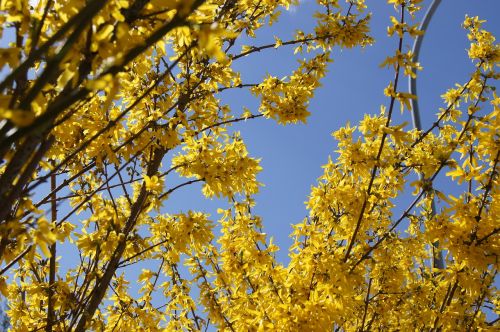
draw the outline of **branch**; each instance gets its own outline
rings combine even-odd
[[[371,196],[371,192],[374,181],[378,168],[378,163],[380,159],[384,146],[386,137],[388,135],[385,131],[382,135],[381,141],[377,155],[375,164],[372,170],[371,176],[363,203],[355,228],[348,245],[343,261],[346,262],[348,259],[353,246],[360,228],[364,213],[367,206],[369,197]],[[388,115],[385,127],[389,127],[391,120],[395,102],[397,96],[393,95],[391,97]],[[400,70],[399,62],[395,70],[394,87],[394,91],[396,91],[398,86]],[[398,51],[401,53],[403,45],[403,35],[399,39]],[[402,6],[401,13],[400,22],[403,23],[404,21],[404,5],[400,5]]]

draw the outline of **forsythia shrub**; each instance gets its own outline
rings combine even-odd
[[[418,130],[392,120],[397,108],[411,111],[413,95],[401,89],[402,79],[416,76],[420,66],[402,46],[423,33],[414,19],[422,0],[389,0],[396,10],[387,34],[398,41],[398,48],[381,65],[394,69],[394,78],[384,91],[388,101],[378,115],[367,115],[356,127],[346,126],[334,132],[339,156],[327,163],[308,200],[309,216],[294,227],[289,265],[275,260],[276,245],[266,238],[260,218],[252,213],[253,195],[258,192],[259,159],[251,158],[241,137],[227,129],[234,123],[265,117],[282,124],[306,122],[309,105],[335,49],[370,45],[369,19],[364,0],[316,0],[320,8],[313,33],[297,31],[294,38],[237,49],[238,41],[275,22],[294,0],[39,0],[0,0],[0,33],[14,40],[0,51],[0,66],[5,72],[0,83],[0,292],[7,301],[11,331],[115,331],[204,330],[255,331],[498,330],[498,320],[487,320],[485,308],[498,312],[498,291],[494,285],[500,252],[499,219],[500,99],[493,89],[500,57],[500,48],[478,17],[467,17],[464,23],[470,42],[469,55],[474,67],[469,79],[444,93],[444,104],[431,127]],[[249,82],[233,65],[258,52],[295,46],[298,68],[282,79],[269,75],[260,82]],[[202,182],[204,195],[228,198],[230,208],[219,210],[219,221],[197,211],[175,214],[162,214],[162,207],[176,189]],[[257,110],[239,112],[223,102],[224,90],[247,89],[262,102]],[[414,199],[399,216],[394,213],[395,200],[410,183],[414,188]],[[460,185],[453,195],[434,189],[434,180],[441,175]],[[429,247],[445,254],[445,267],[433,267]],[[58,256],[76,252],[72,267],[59,265]],[[175,172],[186,181],[174,186],[165,180]],[[141,270],[135,281],[128,272]]]

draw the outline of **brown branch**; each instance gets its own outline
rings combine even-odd
[[[144,249],[138,253],[131,256],[123,260],[118,264],[118,268],[122,268],[127,266],[131,264],[126,264],[129,262],[134,259],[151,250],[169,241],[169,239],[165,239],[165,240],[159,242],[148,247]]]
[[[56,243],[53,243],[50,247],[50,251],[51,255],[49,265],[49,281],[48,288],[47,311],[47,321],[46,332],[52,332],[52,329],[54,321],[54,288],[55,284],[56,264]],[[56,194],[54,193],[52,198],[51,205],[51,214],[52,224],[56,223],[57,219],[57,211]],[[52,174],[51,179],[51,190],[54,190],[56,187],[56,176]]]
[[[41,160],[47,151],[52,145],[54,141],[54,137],[50,136],[47,140],[43,140],[40,144],[38,148],[33,154],[30,159],[28,159],[37,146],[38,141],[41,137],[34,137],[32,142],[26,142],[26,150],[23,150],[24,153],[16,154],[21,158],[13,164],[9,163],[8,170],[11,173],[5,173],[0,180],[2,186],[7,186],[0,189],[2,200],[0,204],[0,224],[7,219],[10,212],[11,212],[13,203],[18,200],[27,195],[23,194],[23,189],[31,178]],[[14,183],[16,177],[23,167],[24,168],[15,184]],[[21,160],[27,160],[27,165],[21,164]],[[10,192],[5,191],[10,189]]]
[[[380,160],[385,143],[386,138],[388,134],[385,131],[382,135],[381,141],[377,155],[375,164],[373,168],[367,190],[363,202],[359,216],[357,220],[355,228],[348,245],[343,261],[346,262],[349,258],[350,253],[352,249],[358,233],[360,229],[365,209],[366,209],[371,192],[375,177],[378,169],[378,165],[377,165]],[[391,97],[388,115],[385,127],[389,127],[391,120],[395,102],[397,96],[393,95]],[[400,70],[400,65],[398,64],[395,70],[394,87],[394,91],[396,91],[398,86]],[[405,9],[404,3],[401,7],[401,13],[400,22],[403,23],[404,21],[404,15]],[[399,37],[398,51],[401,52],[402,51],[403,43],[403,36]]]
[[[194,179],[196,180],[191,180],[180,184],[166,191],[166,192],[159,196],[160,201],[162,199],[163,199],[176,190],[185,186],[195,183],[200,182],[205,180],[203,179]]]
[[[0,276],[4,274],[6,272],[21,259],[33,248],[33,245],[29,245],[26,249],[17,256],[10,262],[1,270],[0,271]]]
[[[363,332],[368,310],[369,303],[370,301],[370,297],[369,297],[373,278],[370,278],[369,280],[367,292],[365,299],[364,311],[362,320],[361,327],[360,331]]]
[[[492,236],[500,232],[500,228],[495,228],[495,229],[486,235],[476,241],[478,245],[479,244],[480,244],[487,240]]]
[[[484,208],[486,204],[487,197],[491,191],[493,182],[495,177],[498,173],[496,168],[500,160],[500,150],[498,150],[495,159],[493,163],[492,171],[488,180],[488,182],[485,187],[485,191],[482,198],[480,207],[478,212],[475,218],[478,223],[481,219],[481,215]]]
[[[235,60],[253,53],[262,51],[263,50],[276,47],[276,43],[271,43],[269,44],[263,45],[256,47],[257,46],[252,46],[250,50],[241,53],[236,55],[229,55],[230,60]],[[283,45],[283,46],[309,42],[328,38],[335,36],[333,35],[326,35],[328,36],[312,38],[314,37],[287,41],[280,44]]]
[[[453,298],[455,292],[458,286],[458,278],[456,278],[456,280],[453,286],[449,285],[447,293],[444,298],[440,308],[438,314],[435,319],[432,327],[429,332],[440,330],[439,329],[437,325],[439,321],[439,314],[443,313],[445,308],[450,305]]]

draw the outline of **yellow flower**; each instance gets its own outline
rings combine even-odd
[[[12,121],[16,126],[20,127],[24,127],[29,125],[34,121],[35,117],[34,113],[30,111],[20,110],[13,110],[2,108],[0,108],[0,119],[8,119]]]
[[[10,66],[11,68],[15,68],[18,65],[19,61],[19,57],[20,49],[18,48],[13,47],[11,48],[0,48],[0,69],[6,64]]]
[[[163,186],[163,184],[159,177],[155,175],[150,177],[146,175],[144,177],[144,181],[146,188],[146,190],[152,193],[158,194],[162,192]]]

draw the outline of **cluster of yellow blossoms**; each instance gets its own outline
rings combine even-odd
[[[488,318],[488,311],[498,312],[498,292],[495,286],[500,248],[499,225],[500,99],[493,90],[500,58],[500,48],[477,17],[467,17],[464,24],[471,42],[469,56],[476,66],[469,80],[443,94],[445,105],[430,128],[411,130],[393,120],[396,104],[411,111],[410,101],[417,97],[400,88],[403,77],[414,77],[421,67],[401,45],[423,33],[408,21],[420,8],[422,0],[389,0],[399,15],[391,18],[388,36],[398,39],[399,48],[382,63],[395,71],[395,79],[384,89],[389,103],[376,115],[366,115],[357,127],[345,126],[332,134],[338,143],[337,155],[327,163],[308,200],[309,216],[294,227],[287,266],[274,257],[279,248],[266,236],[261,218],[251,213],[258,188],[259,160],[250,156],[240,135],[228,129],[233,124],[262,117],[274,119],[281,124],[306,122],[309,103],[324,76],[335,47],[346,48],[371,44],[365,0],[317,0],[316,26],[309,33],[298,31],[293,39],[235,49],[242,39],[255,38],[256,30],[277,21],[281,11],[298,1],[286,0],[80,0],[52,1],[4,0],[0,2],[0,35],[13,41],[0,51],[0,66],[6,73],[0,84],[0,291],[7,301],[11,331],[169,331],[174,330],[205,331],[211,327],[226,331],[497,330],[499,321]],[[258,82],[249,82],[233,65],[265,49],[284,49],[293,45],[299,66],[282,80],[270,75]],[[201,182],[204,196],[227,198],[229,207],[218,211],[220,218],[215,221],[206,213],[191,211],[166,214],[161,211],[177,190]],[[224,91],[244,88],[261,100],[257,112],[238,112],[225,103]],[[413,200],[400,210],[395,205],[410,185],[414,188]],[[445,255],[445,267],[435,268],[429,247]],[[454,186],[452,194],[435,183],[445,177]]]

